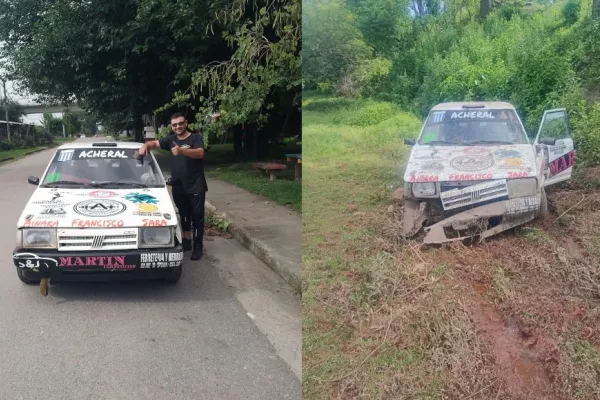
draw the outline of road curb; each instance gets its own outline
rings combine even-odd
[[[245,247],[258,258],[276,272],[293,288],[301,295],[302,279],[301,274],[298,274],[290,263],[281,259],[282,257],[277,255],[277,253],[264,242],[251,235],[247,230],[228,218],[226,213],[220,213],[224,218],[228,219],[230,223],[229,228],[230,233]],[[216,207],[206,200],[205,203],[205,214],[209,215],[214,214],[218,214]]]

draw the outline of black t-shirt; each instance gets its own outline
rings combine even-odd
[[[171,158],[171,172],[173,184],[181,184],[187,193],[193,194],[207,191],[207,185],[204,173],[203,159],[194,159],[180,154]],[[201,134],[196,134],[192,133],[185,140],[179,140],[176,134],[172,134],[159,140],[161,149],[170,151],[177,144],[180,148],[204,149],[203,138]]]

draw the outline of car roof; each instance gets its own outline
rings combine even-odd
[[[58,147],[58,150],[67,149],[79,149],[83,148],[96,149],[137,149],[141,147],[143,143],[133,142],[123,142],[107,141],[96,140],[94,141],[75,141],[70,143],[66,143]]]
[[[431,111],[448,110],[462,110],[466,109],[476,111],[476,110],[495,109],[508,109],[515,110],[515,108],[512,104],[505,102],[449,102],[447,103],[440,103],[433,107]]]

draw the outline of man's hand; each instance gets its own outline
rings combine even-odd
[[[172,154],[176,156],[181,154],[181,150],[179,146],[176,143],[173,148],[170,150],[172,150]]]
[[[138,154],[139,152],[140,156],[145,156],[148,152],[148,150],[145,144],[138,149]]]

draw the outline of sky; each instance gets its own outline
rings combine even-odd
[[[20,93],[16,90],[14,82],[8,81],[6,87],[9,100],[17,101],[19,103],[24,105],[29,104],[36,104],[32,96],[26,93]],[[22,123],[30,123],[38,125],[42,125],[43,114],[30,114],[22,117]],[[56,117],[61,117],[61,113],[53,113],[52,115]]]

